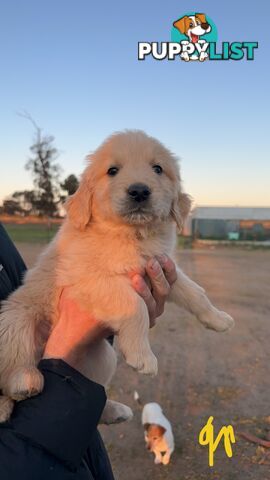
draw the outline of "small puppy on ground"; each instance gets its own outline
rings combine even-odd
[[[78,191],[68,199],[66,206],[67,216],[57,235],[32,269],[27,272],[22,286],[18,289],[3,303],[0,318],[0,387],[4,396],[0,398],[0,421],[8,418],[12,409],[12,403],[40,393],[43,388],[43,376],[36,367],[41,357],[50,331],[45,327],[49,323],[51,330],[57,324],[59,316],[59,300],[64,290],[81,310],[87,312],[118,336],[119,348],[129,365],[144,374],[157,375],[157,360],[151,349],[148,337],[149,325],[149,314],[145,303],[132,287],[130,274],[138,273],[144,275],[147,261],[151,258],[166,255],[172,256],[176,241],[176,226],[181,230],[184,220],[190,209],[190,198],[183,191],[176,157],[157,140],[140,131],[127,131],[110,136],[89,158],[89,163],[82,177]],[[225,331],[233,325],[233,318],[214,307],[201,287],[191,280],[178,268],[176,281],[170,291],[169,299],[193,313],[205,327],[218,331]],[[84,375],[97,383],[107,386],[116,370],[116,352],[106,340],[101,340],[89,349],[89,356],[83,367]],[[130,418],[132,413],[126,406],[108,400],[103,415],[103,422],[113,423]]]
[[[166,465],[170,462],[170,457],[174,450],[174,439],[171,425],[168,419],[165,417],[159,404],[153,402],[145,405],[142,412],[142,422],[144,429],[145,440],[147,449],[154,453],[155,457],[154,463]]]

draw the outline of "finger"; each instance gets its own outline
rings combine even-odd
[[[146,268],[147,275],[149,276],[153,293],[155,292],[157,294],[162,297],[167,297],[170,291],[170,286],[161,267],[161,266],[158,261],[154,258],[147,263]]]
[[[177,279],[177,273],[175,264],[165,253],[164,255],[158,256],[157,259],[159,262],[163,270],[165,276],[170,286],[174,285],[173,284]]]
[[[150,322],[150,327],[153,326],[153,320],[155,319],[156,315],[156,302],[152,294],[150,289],[145,281],[140,275],[136,274],[131,279],[133,287],[140,296],[142,297],[146,304],[148,310]]]
[[[166,278],[158,261],[154,258],[148,262],[146,266],[146,270],[151,282],[152,290],[152,294],[156,302],[156,316],[160,316],[163,313],[164,309],[165,302],[169,294],[170,290],[170,286]]]

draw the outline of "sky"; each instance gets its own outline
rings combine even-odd
[[[94,150],[112,132],[128,128],[141,129],[158,138],[181,158],[181,168],[184,187],[198,205],[270,206],[269,110],[270,36],[266,20],[270,15],[270,1],[264,0],[259,2],[202,0],[196,2],[168,0],[104,1],[94,2],[90,0],[0,0],[0,50],[1,54],[0,123],[0,200],[16,190],[23,190],[32,187],[31,175],[24,169],[33,137],[33,125],[17,113],[27,110],[46,133],[53,135],[60,154],[58,161],[63,169],[63,176],[73,173],[80,175],[84,167],[86,154]],[[204,62],[158,61],[148,58],[143,62],[137,61],[137,45],[139,41],[169,41],[172,22],[191,10],[207,14],[216,23],[219,41],[259,41],[259,47],[255,52],[255,61],[208,61]]]

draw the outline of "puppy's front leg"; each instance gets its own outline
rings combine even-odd
[[[157,360],[150,347],[148,336],[149,326],[149,317],[147,308],[142,298],[136,295],[136,307],[134,313],[123,321],[121,324],[118,335],[119,347],[125,358],[127,363],[141,373],[153,375],[156,375],[158,370]]]
[[[169,464],[172,451],[172,449],[168,449],[164,455],[163,454],[162,461],[163,465],[167,465]]]
[[[154,451],[155,456],[154,463],[156,464],[158,464],[162,463],[162,456],[160,452],[158,451]]]
[[[204,290],[197,284],[186,276],[178,267],[177,269],[177,280],[173,286],[170,293],[169,300],[185,308],[196,316],[201,323],[205,325],[205,327],[221,332],[225,331],[233,327],[235,321],[226,313],[215,308],[211,303],[206,295]]]

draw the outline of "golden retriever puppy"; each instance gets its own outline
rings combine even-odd
[[[129,277],[130,272],[143,272],[148,258],[166,253],[172,257],[176,239],[176,227],[181,228],[190,208],[190,198],[182,189],[178,165],[175,156],[157,140],[140,131],[127,131],[110,136],[89,158],[89,163],[83,175],[77,192],[66,203],[67,217],[55,238],[40,258],[36,266],[27,272],[23,285],[4,302],[0,318],[0,387],[4,395],[0,404],[0,411],[3,404],[1,419],[5,419],[10,413],[11,403],[6,399],[20,400],[39,393],[43,387],[43,378],[36,366],[41,357],[46,337],[42,323],[47,322],[53,327],[57,321],[57,307],[60,294],[64,287],[69,287],[70,295],[80,306],[102,322],[118,336],[119,347],[128,364],[142,373],[153,375],[157,373],[157,360],[150,347],[148,338],[149,322],[148,310],[143,300],[133,289]],[[177,269],[178,278],[171,291],[170,299],[194,314],[205,327],[224,332],[234,324],[229,315],[216,309],[210,302],[203,289]],[[116,367],[115,351],[105,339],[90,349],[88,361],[85,365],[85,374],[93,380],[106,386],[111,379]],[[109,423],[130,417],[131,411],[116,402],[109,402],[104,412],[104,421]]]

